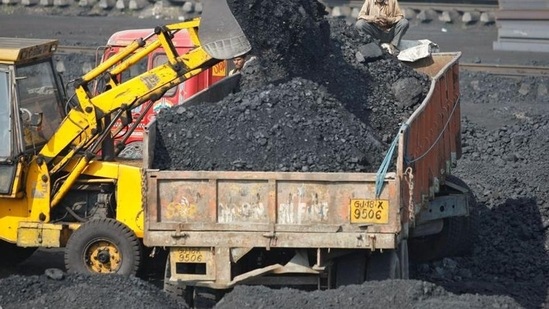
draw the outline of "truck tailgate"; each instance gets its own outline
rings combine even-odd
[[[347,248],[395,248],[395,236],[400,230],[400,211],[395,174],[391,172],[386,176],[384,190],[379,199],[375,199],[375,173],[316,173],[169,171],[146,170],[146,230],[144,242],[147,246],[254,247]]]

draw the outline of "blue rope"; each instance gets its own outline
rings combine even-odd
[[[397,145],[398,144],[399,134],[397,134],[394,139],[389,148],[385,157],[376,174],[376,185],[375,198],[378,199],[383,189],[385,176],[392,162],[393,155]],[[407,124],[403,124],[400,129],[399,133],[405,129],[406,125]]]

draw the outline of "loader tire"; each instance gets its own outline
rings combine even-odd
[[[451,175],[447,177],[447,181],[468,189],[467,196],[469,207],[469,216],[450,217],[443,219],[443,227],[440,233],[423,237],[413,238],[410,241],[410,258],[416,262],[426,262],[452,256],[461,256],[470,254],[473,250],[477,235],[477,223],[478,217],[477,213],[478,209],[476,199],[472,191],[465,182],[458,178]]]
[[[20,247],[15,244],[9,243],[0,239],[0,265],[7,266],[14,266],[24,261],[30,257],[37,249],[36,247]]]
[[[94,220],[85,223],[81,226],[72,234],[67,243],[65,253],[65,264],[67,272],[72,273],[95,274],[109,274],[113,273],[123,275],[136,275],[140,265],[142,252],[140,243],[134,233],[126,226],[120,222],[109,218]]]

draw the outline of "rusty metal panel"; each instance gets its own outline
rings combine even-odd
[[[250,223],[269,223],[269,184],[267,180],[260,181],[220,180],[217,185],[217,205],[218,215],[217,222],[222,223],[235,223],[239,222]]]
[[[361,197],[359,198],[374,197],[375,186],[365,186],[364,183],[328,183],[318,182],[314,183],[294,182],[285,182],[283,181],[278,183],[277,190],[278,203],[277,214],[277,223],[282,224],[296,224],[349,223],[349,202],[352,198]]]
[[[272,239],[278,237],[278,233],[295,233],[295,239],[308,248],[301,236],[307,233],[329,234],[340,233],[399,233],[401,229],[401,207],[398,184],[395,173],[388,173],[385,180],[385,185],[380,197],[386,216],[386,221],[358,223],[351,223],[351,201],[375,201],[375,173],[302,173],[264,172],[216,172],[164,171],[148,170],[146,174],[147,204],[145,243],[152,246],[168,246],[194,243],[195,247],[218,241],[225,244],[232,243],[237,247],[289,246],[289,243],[270,244]],[[219,233],[212,239],[197,240],[191,236],[197,231]],[[245,232],[260,232],[262,236],[258,239],[242,238]],[[318,237],[321,246],[340,245],[331,243],[327,237]],[[357,234],[348,234],[354,244]],[[314,246],[320,245],[315,241]],[[236,233],[229,237],[231,232]]]
[[[397,242],[397,233],[373,233],[354,231],[356,232],[342,232],[334,231],[327,233],[317,233],[304,231],[300,232],[293,231],[287,232],[276,232],[274,236],[270,237],[262,232],[240,231],[214,231],[202,230],[200,231],[188,231],[186,237],[178,238],[173,238],[171,231],[153,231],[147,235],[149,243],[155,246],[180,247],[201,247],[254,248],[315,248],[350,249],[392,249],[396,248]]]
[[[193,222],[214,222],[215,220],[210,209],[210,182],[206,179],[159,179],[157,185],[158,194],[156,202],[157,206],[159,222],[180,222],[184,223]]]
[[[413,203],[411,208],[415,214],[421,211],[428,200],[438,191],[438,184],[448,172],[453,158],[458,158],[461,154],[459,92],[459,71],[458,63],[461,53],[442,53],[433,54],[431,58],[413,65],[415,69],[432,77],[430,91],[422,104],[408,120],[398,147],[403,148],[399,153],[397,168],[398,174],[411,184],[408,189],[413,191],[411,195],[403,185],[402,199],[406,204]],[[413,178],[405,174],[410,167]]]

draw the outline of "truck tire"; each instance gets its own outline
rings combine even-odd
[[[183,285],[176,282],[170,282],[169,279],[171,276],[171,265],[170,263],[169,252],[166,261],[165,271],[164,273],[163,288],[164,292],[171,296],[175,298],[182,298],[189,307],[190,308],[194,308],[194,287],[190,286]]]
[[[400,279],[402,276],[401,267],[401,263],[399,257],[398,250],[385,250],[382,252],[373,252],[370,256],[368,260],[366,275],[366,281],[379,281],[391,279]]]
[[[442,231],[435,235],[431,235],[423,237],[413,238],[410,241],[410,255],[411,259],[417,262],[425,262],[451,256],[461,256],[469,254],[472,252],[477,235],[477,201],[472,191],[465,182],[455,176],[449,175],[445,180],[467,189],[467,196],[469,207],[469,216],[464,216],[444,218]]]
[[[15,244],[10,243],[2,240],[0,240],[0,261],[1,265],[8,266],[14,266],[24,261],[30,257],[37,249],[36,247],[20,247]]]
[[[347,285],[356,284],[362,284],[366,279],[366,263],[367,261],[366,252],[356,252],[337,258],[335,280],[335,284],[336,288]]]
[[[409,255],[408,240],[406,239],[402,239],[397,250],[397,254],[399,259],[400,265],[400,279],[409,279]]]
[[[171,266],[169,257],[169,253],[167,258],[163,283],[163,291],[172,297],[183,299],[190,309],[191,308],[198,309],[213,308],[222,297],[224,295],[223,291],[202,287],[190,286],[175,282],[170,282],[169,278],[171,277]]]
[[[126,226],[120,222],[109,218],[105,218],[86,222],[75,231],[74,231],[67,243],[65,253],[65,265],[68,273],[105,274],[114,273],[122,275],[136,275],[140,265],[141,259],[141,246],[139,241],[133,232]]]

